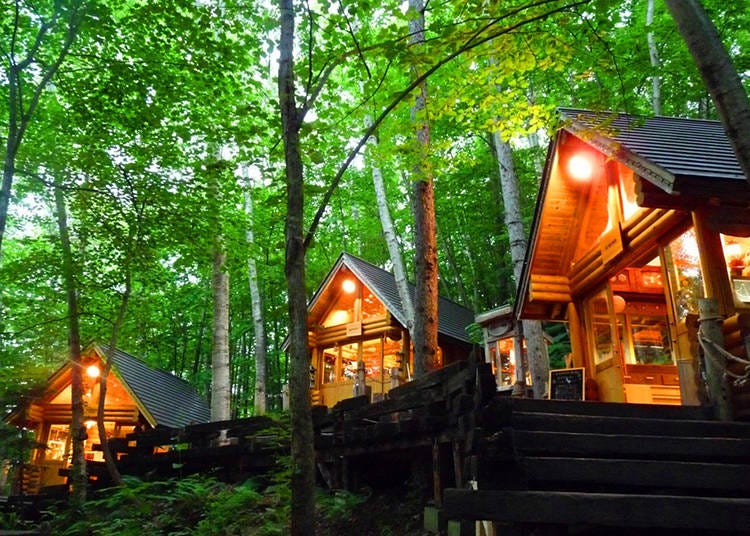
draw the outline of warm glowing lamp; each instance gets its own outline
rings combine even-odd
[[[585,181],[591,179],[593,175],[593,165],[589,158],[580,154],[576,154],[569,159],[567,168],[570,176],[573,180]]]
[[[350,294],[354,292],[356,289],[356,285],[354,281],[350,279],[345,279],[342,284],[342,287],[345,292]]]
[[[100,373],[100,370],[98,366],[94,364],[92,364],[87,368],[86,373],[90,378],[95,378],[99,377]]]

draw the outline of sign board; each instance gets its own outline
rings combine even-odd
[[[584,368],[573,368],[571,369],[566,369],[550,370],[549,377],[549,385],[550,399],[567,400],[585,400],[585,392],[584,388],[585,382],[585,373]]]
[[[353,322],[346,325],[346,337],[360,336],[362,333],[362,322]]]
[[[602,262],[605,266],[608,264],[620,255],[624,250],[622,235],[619,223],[617,223],[613,228],[603,234],[600,240],[600,250]]]

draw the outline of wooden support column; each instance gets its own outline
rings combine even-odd
[[[464,471],[463,462],[464,464],[463,455],[463,441],[453,440],[452,445],[453,464],[455,479],[455,488],[464,488],[464,479],[463,475]]]
[[[433,483],[433,499],[435,504],[438,508],[442,508],[442,473],[441,466],[440,443],[436,437],[433,441],[432,449]]]
[[[705,287],[706,297],[716,300],[718,314],[724,317],[731,316],[735,311],[734,301],[719,233],[710,229],[708,225],[708,213],[704,210],[697,210],[692,213],[696,240],[699,246],[701,270]]]
[[[721,318],[716,300],[712,299],[699,299],[699,308],[700,314],[699,337],[708,341],[700,343],[704,350],[704,357],[709,400],[714,407],[717,417],[722,420],[732,420],[732,412],[728,386],[725,378],[726,366],[726,359],[714,346],[723,347],[723,335],[720,323]]]

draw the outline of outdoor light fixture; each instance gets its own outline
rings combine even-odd
[[[100,374],[100,370],[98,366],[94,364],[91,364],[86,370],[86,374],[91,378],[98,378]]]
[[[585,155],[579,154],[574,154],[568,161],[567,170],[571,178],[578,181],[586,181],[592,178],[594,170],[594,166],[590,158]]]
[[[356,285],[354,281],[350,279],[345,279],[342,284],[342,287],[345,292],[350,294],[354,292],[356,289]]]

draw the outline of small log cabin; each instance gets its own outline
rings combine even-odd
[[[150,367],[132,355],[118,349],[113,352],[113,363],[107,379],[107,389],[105,401],[104,422],[109,437],[120,438],[136,430],[158,427],[180,428],[189,424],[208,422],[210,415],[207,402],[188,383],[172,374]],[[70,465],[71,447],[71,377],[72,365],[69,361],[48,378],[43,395],[17,408],[5,418],[8,423],[34,431],[37,441],[43,445],[32,453],[30,463],[22,468],[14,485],[16,494],[37,494],[42,488],[66,484],[65,469]],[[84,418],[87,435],[84,447],[86,460],[94,462],[103,461],[96,422],[99,399],[100,375],[106,363],[106,346],[93,344],[83,352],[82,363],[84,390]]]
[[[522,318],[568,322],[575,367],[585,367],[586,377],[594,380],[601,401],[693,405],[701,403],[696,329],[699,297],[717,299],[727,350],[740,357],[748,357],[742,340],[748,334],[750,306],[750,190],[720,122],[662,117],[643,118],[623,114],[561,109],[562,125],[551,142],[543,175],[515,312]]]
[[[372,400],[382,399],[391,387],[412,379],[413,354],[405,317],[393,274],[347,253],[342,253],[308,304],[308,328],[313,367],[311,380],[313,402],[331,407],[341,400],[353,397],[358,368],[364,368],[365,387]],[[468,357],[473,347],[465,328],[474,321],[473,312],[445,298],[439,298],[439,351],[435,362],[430,365],[430,369],[435,369]],[[410,292],[415,288],[409,284]]]

